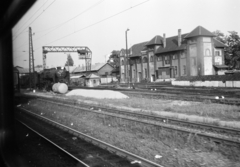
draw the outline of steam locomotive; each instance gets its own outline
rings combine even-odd
[[[40,72],[38,77],[38,81],[36,85],[39,89],[42,89],[51,90],[53,84],[56,83],[64,83],[68,85],[69,83],[69,75],[70,75],[68,71],[67,71],[65,67],[56,67],[58,68],[45,69],[41,72]]]
[[[36,72],[31,74],[31,77],[28,75],[21,76],[20,81],[20,87],[23,88],[29,88],[29,86],[31,86],[31,88],[36,88],[40,89],[51,90],[52,89],[52,85],[56,83],[64,83],[68,85],[69,85],[69,73],[66,69],[65,67],[59,67],[55,68],[45,69],[44,70],[40,72]],[[30,85],[30,78],[32,84]]]

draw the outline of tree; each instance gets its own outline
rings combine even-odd
[[[225,61],[226,65],[228,65],[233,69],[240,69],[240,38],[237,32],[233,31],[229,31],[227,32],[231,35],[226,36],[228,35],[223,36],[225,35],[220,31],[219,30],[212,32],[217,36],[216,39],[225,44],[227,47],[224,48]]]
[[[74,65],[74,62],[70,54],[68,54],[67,60],[65,64],[65,66],[69,66],[67,65],[72,66]],[[68,63],[69,63],[69,64],[68,65]]]
[[[107,62],[114,66],[116,68],[118,68],[120,65],[119,51],[113,50],[111,53],[111,54],[108,61]]]

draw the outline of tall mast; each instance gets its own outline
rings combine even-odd
[[[35,88],[35,76],[34,72],[35,74],[34,61],[33,47],[32,38],[32,30],[30,26],[29,28],[29,79],[30,89],[33,85],[33,88]]]

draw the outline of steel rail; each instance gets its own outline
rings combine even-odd
[[[92,112],[97,114],[104,115],[102,114],[109,116],[123,119],[140,123],[143,123],[149,125],[155,126],[162,127],[166,129],[172,130],[179,131],[186,133],[193,133],[198,135],[199,136],[207,138],[213,139],[214,142],[220,143],[224,143],[226,142],[232,145],[233,144],[240,146],[240,141],[233,140],[225,138],[223,138],[207,134],[202,133],[198,132],[200,133],[193,132],[189,130],[182,129],[171,127],[166,125],[162,125],[148,122],[147,121],[137,120],[132,118],[116,115],[105,113],[101,111],[101,112],[93,110],[90,109],[77,106],[75,106],[59,103],[54,102],[50,102],[50,103],[54,103],[58,105],[69,107],[71,107],[77,109],[83,110],[88,112]]]
[[[168,123],[175,123],[187,126],[192,126],[204,129],[213,130],[217,131],[218,132],[224,132],[229,134],[229,133],[233,134],[238,135],[240,136],[240,129],[236,129],[224,127],[221,127],[213,125],[201,123],[190,121],[186,121],[184,120],[167,117],[158,116],[142,113],[133,112],[126,110],[122,110],[111,108],[110,108],[99,106],[92,104],[91,105],[84,103],[77,103],[88,107],[95,107],[102,110],[106,110],[107,112],[116,113],[121,113],[126,115],[135,116],[133,117],[147,118],[163,122],[167,124]],[[76,103],[68,101],[64,101],[66,104],[66,102],[71,104],[76,105]],[[63,105],[62,103],[52,102],[59,105]],[[47,101],[45,102],[49,102],[51,101]],[[72,107],[71,105],[70,107]]]
[[[48,142],[57,148],[65,153],[69,156],[76,160],[80,163],[86,167],[90,167],[90,166],[86,164],[82,161],[70,153],[65,150],[61,147],[49,139],[33,129],[21,121],[19,119],[15,118],[17,121],[33,132]]]
[[[216,94],[206,94],[190,93],[184,95],[184,96],[180,93],[182,93],[186,90],[176,92],[164,90],[163,92],[157,91],[150,91],[146,89],[138,89],[132,90],[134,89],[129,89],[117,88],[119,89],[111,88],[103,88],[95,87],[97,88],[79,87],[75,87],[73,86],[69,88],[69,90],[78,89],[87,89],[108,90],[119,91],[123,93],[130,94],[134,94],[134,95],[138,94],[144,96],[150,96],[158,98],[165,98],[179,100],[193,101],[197,101],[201,102],[207,100],[209,100],[214,103],[224,104],[231,105],[240,105],[240,100],[236,99],[238,98],[226,99],[227,98],[221,99],[215,99]],[[224,93],[222,94],[227,97],[230,95],[226,95]]]
[[[116,154],[120,156],[126,157],[130,160],[132,161],[135,160],[141,161],[141,165],[142,164],[147,167],[163,167],[163,166],[154,162],[148,160],[139,156],[134,154],[127,151],[114,146],[107,143],[98,139],[92,137],[69,127],[54,121],[47,118],[31,112],[31,111],[28,110],[23,108],[19,108],[19,109],[43,120],[44,121],[49,122],[54,125],[61,127],[78,135],[78,137],[79,137],[86,141],[91,142],[91,143],[107,150]]]
[[[202,102],[206,100],[210,100],[211,102],[220,104],[235,105],[240,105],[240,100],[234,99],[215,99],[214,97],[210,97],[206,95],[207,96],[201,95],[192,95],[188,94],[183,96],[182,94],[168,93],[162,93],[160,94],[156,92],[156,93],[147,92],[141,93],[143,92],[130,91],[126,91],[123,93],[129,94],[145,96],[151,96],[157,98],[164,98],[162,97],[169,99],[179,100],[194,101]]]

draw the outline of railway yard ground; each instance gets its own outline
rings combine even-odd
[[[107,115],[101,115],[97,112],[101,112],[101,107],[108,107],[106,108],[130,111],[134,113],[143,113],[155,116],[162,116],[166,118],[171,118],[223,127],[232,128],[240,130],[240,106],[211,103],[210,101],[197,102],[163,99],[150,99],[131,96],[129,98],[117,99],[101,99],[78,96],[68,96],[57,94],[50,92],[37,92],[24,91],[16,97],[23,95],[29,96],[27,101],[18,102],[17,106],[31,111],[42,116],[49,118],[91,136],[111,144],[115,146],[128,151],[164,166],[193,167],[236,167],[240,166],[240,145],[234,145],[218,142],[201,137],[197,133],[180,133],[176,131],[164,128],[161,128],[137,122],[133,122]],[[63,106],[34,98],[32,97],[42,97],[49,100],[62,100],[61,103],[71,100],[74,104],[73,106],[84,104],[91,105],[87,108],[96,112],[82,112],[78,109],[67,106]]]

